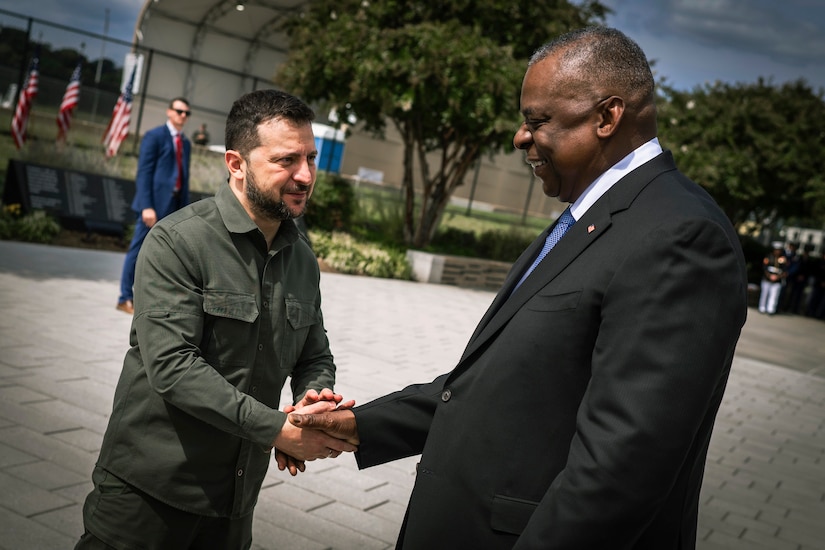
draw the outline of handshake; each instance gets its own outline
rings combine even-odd
[[[319,393],[314,390],[309,390],[301,401],[294,406],[288,406],[284,410],[288,415],[288,419],[273,442],[276,461],[280,471],[288,470],[292,477],[305,470],[305,461],[327,458],[335,458],[343,452],[355,452],[359,443],[355,414],[351,410],[355,403],[352,399],[343,403],[343,397],[329,389],[324,389]]]

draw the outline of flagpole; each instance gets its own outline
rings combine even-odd
[[[18,83],[18,89],[16,97],[14,99],[13,104],[16,105],[19,101],[19,97],[23,90],[28,73],[29,67],[29,53],[31,42],[31,34],[33,23],[33,19],[28,17],[27,25],[25,45],[23,50],[23,54],[21,58],[19,74],[17,81]]]
[[[104,145],[107,158],[115,157],[121,144],[126,138],[128,134],[130,122],[133,99],[133,87],[135,79],[137,64],[133,64],[132,71],[130,77],[123,91],[120,95],[113,111],[112,117],[105,131],[102,141]]]
[[[92,112],[92,121],[96,121],[96,114],[98,106],[99,90],[99,85],[102,74],[102,66],[105,49],[106,39],[108,37],[109,21],[109,8],[105,8],[103,39],[101,42],[101,47],[100,56],[98,60],[94,81],[95,85],[95,91]]]
[[[39,67],[40,45],[41,44],[37,43],[30,61],[28,73],[19,93],[11,122],[11,135],[15,145],[18,150],[22,149],[25,145],[27,140],[29,127],[29,122],[34,101],[39,91]]]
[[[133,153],[137,153],[140,140],[140,132],[146,97],[146,93],[151,73],[151,67],[153,58],[154,50],[150,49],[147,56],[145,65],[142,71],[142,75],[145,75],[140,86],[141,96],[140,104],[138,110],[132,150]],[[135,49],[135,53],[137,56],[137,49]]]
[[[74,112],[79,103],[81,89],[83,50],[86,44],[83,44],[74,69],[70,77],[69,82],[63,95],[56,120],[58,128],[57,142],[59,146],[65,145]]]

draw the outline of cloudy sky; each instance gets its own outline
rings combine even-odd
[[[106,9],[109,8],[109,22],[108,37],[131,41],[137,18],[145,1],[140,0],[0,0],[0,9],[17,14],[84,30],[103,35]],[[0,11],[0,22],[21,27],[21,21]]]
[[[620,29],[640,44],[650,58],[657,61],[653,69],[673,86],[685,90],[718,80],[734,83],[753,83],[761,76],[777,84],[803,78],[816,90],[825,89],[825,0],[601,0],[615,11],[606,22]],[[105,9],[109,9],[109,36],[130,42],[144,0],[42,0],[23,2],[19,0],[0,0],[0,9],[103,34]],[[0,12],[0,24],[10,24],[12,18]],[[20,19],[13,23],[21,27]]]
[[[664,76],[670,84],[682,90],[718,80],[728,82],[755,82],[760,76],[781,83],[804,78],[815,89],[825,88],[825,1],[815,0],[601,0],[616,12],[608,19],[608,24],[617,27],[639,43],[649,57],[656,60],[654,68],[659,76]]]

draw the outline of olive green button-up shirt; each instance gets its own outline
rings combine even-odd
[[[227,185],[212,198],[201,200],[161,220],[150,232],[143,245],[137,262],[134,317],[130,341],[115,395],[114,406],[97,465],[173,507],[203,515],[238,518],[252,512],[270,460],[269,448],[287,417],[278,411],[281,389],[289,376],[296,401],[309,389],[333,388],[335,369],[322,319],[318,264],[313,252],[292,221],[282,222],[271,248]]]

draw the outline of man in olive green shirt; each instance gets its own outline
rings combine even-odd
[[[237,99],[227,119],[225,160],[230,182],[213,197],[195,203],[161,220],[149,233],[138,258],[133,320],[130,342],[93,479],[95,487],[84,505],[84,534],[77,548],[250,548],[253,510],[274,446],[280,468],[303,469],[303,461],[337,455],[356,447],[325,435],[295,428],[278,409],[281,390],[288,377],[298,407],[329,411],[343,399],[332,392],[336,372],[323,324],[317,260],[292,219],[302,214],[314,187],[316,150],[311,125],[315,113],[297,98],[275,90],[258,90]]]

